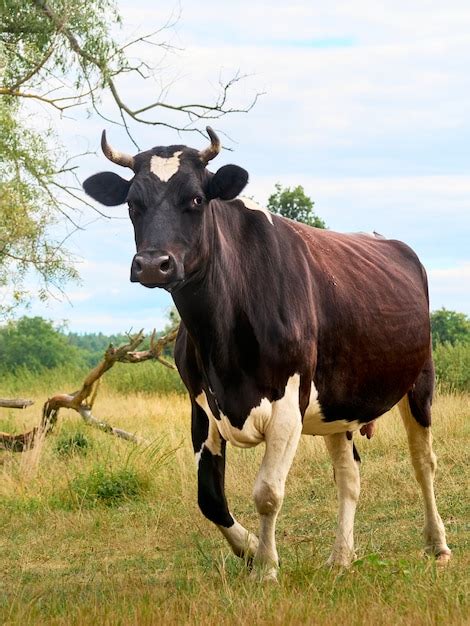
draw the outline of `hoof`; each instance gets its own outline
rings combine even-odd
[[[279,584],[278,578],[278,574],[277,570],[273,570],[263,574],[261,578],[261,582],[264,584],[271,584],[269,585],[275,584]]]
[[[250,574],[250,579],[255,582],[265,584],[278,584],[278,568],[273,566],[272,567],[256,565],[256,563]]]
[[[436,564],[441,567],[444,567],[448,565],[451,559],[451,551],[449,550],[444,550],[436,554]]]
[[[355,558],[355,555],[350,553],[343,553],[345,552],[339,553],[333,552],[328,559],[325,566],[331,569],[334,568],[347,568],[351,566],[352,562]]]

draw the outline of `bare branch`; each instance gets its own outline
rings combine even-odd
[[[164,348],[175,341],[178,330],[178,325],[169,331],[166,335],[155,341],[156,331],[152,333],[149,350],[141,351],[135,350],[144,340],[143,329],[134,335],[129,335],[129,342],[116,348],[110,345],[106,351],[102,360],[86,377],[80,389],[76,392],[65,394],[57,394],[46,401],[43,407],[41,424],[28,432],[16,435],[0,432],[0,448],[16,452],[26,450],[34,446],[40,437],[46,436],[52,432],[57,422],[60,409],[65,408],[76,410],[86,423],[105,432],[138,444],[147,442],[136,435],[115,427],[93,415],[92,410],[97,394],[99,382],[104,373],[113,367],[116,362],[127,363],[139,363],[150,359],[158,361],[167,367],[175,369],[174,365],[165,359],[161,355]],[[32,403],[26,400],[17,400],[16,402]]]
[[[172,329],[163,337],[162,337],[155,342],[156,331],[154,330],[151,337],[150,346],[150,350],[141,351],[127,352],[120,361],[122,362],[137,363],[152,359],[153,360],[157,360],[165,366],[171,369],[176,369],[174,365],[161,356],[164,347],[174,342],[178,332],[179,326],[177,326]]]
[[[59,111],[62,112],[68,109],[82,105],[83,103],[80,99],[82,95],[57,98],[47,98],[38,94],[23,92],[7,87],[0,87],[0,95],[5,95],[28,99],[34,99],[52,106]],[[64,101],[70,103],[66,104],[59,104]]]
[[[0,407],[6,408],[10,408],[23,409],[34,404],[34,401],[27,399],[23,399],[19,398],[17,399],[10,399],[0,398]]]
[[[0,432],[0,449],[9,450],[13,452],[21,452],[34,447],[34,442],[39,431],[37,426],[30,431],[21,434],[13,435],[4,432]]]
[[[226,82],[219,81],[222,92],[213,104],[197,103],[182,105],[175,105],[159,100],[136,109],[131,108],[122,98],[113,79],[118,74],[135,71],[142,75],[141,66],[150,69],[143,61],[136,66],[122,64],[114,71],[110,68],[110,63],[120,52],[137,43],[144,43],[162,47],[162,44],[150,40],[159,31],[143,36],[125,44],[104,61],[97,58],[82,48],[74,33],[62,23],[59,17],[45,0],[33,0],[36,4],[68,40],[71,48],[77,55],[84,77],[88,84],[93,108],[100,116],[106,119],[99,109],[95,94],[104,85],[108,88],[118,108],[121,121],[132,141],[132,137],[125,119],[125,115],[137,122],[153,126],[161,126],[182,132],[201,132],[190,125],[199,120],[216,119],[229,113],[246,113],[254,107],[259,97],[264,94],[258,92],[246,107],[231,107],[227,106],[228,95],[232,87],[247,76],[238,73]],[[189,120],[189,124],[182,127],[176,124],[153,119],[145,119],[142,114],[156,109],[163,109],[185,114]],[[100,84],[94,86],[90,84],[88,66],[92,66],[99,72],[101,79]],[[38,95],[37,99],[47,102],[58,108],[68,105],[58,105],[55,99],[48,100]],[[23,97],[34,97],[30,94]],[[163,28],[169,27],[168,23]]]

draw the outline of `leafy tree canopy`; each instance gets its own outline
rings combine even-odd
[[[10,322],[0,329],[0,372],[14,371],[23,368],[37,372],[74,362],[80,362],[79,352],[74,347],[70,345],[65,335],[55,329],[51,322],[39,317],[24,317],[15,322]]]
[[[470,343],[470,319],[466,314],[449,310],[442,308],[431,313],[431,324],[433,345],[448,343],[454,345],[461,343]]]
[[[40,279],[39,297],[44,300],[47,296],[47,289],[52,285],[59,285],[67,280],[77,278],[69,257],[59,242],[49,235],[49,227],[57,221],[58,214],[52,192],[56,170],[52,158],[48,156],[47,141],[37,133],[21,126],[17,118],[18,103],[0,98],[0,196],[0,286],[6,290],[0,300],[0,316],[11,311],[17,303],[25,298],[24,280],[29,270],[33,267]]]
[[[305,193],[303,187],[299,185],[294,188],[287,187],[283,188],[278,182],[275,186],[275,192],[268,198],[268,209],[274,213],[308,225],[319,228],[326,228],[325,222],[315,214],[313,208],[315,203]]]

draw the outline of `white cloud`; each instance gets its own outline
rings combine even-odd
[[[448,309],[460,311],[464,312],[470,315],[470,262],[464,262],[455,266],[446,268],[433,268],[428,271],[431,305],[432,310],[444,307]]]

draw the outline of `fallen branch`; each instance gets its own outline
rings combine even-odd
[[[61,407],[76,410],[86,423],[107,433],[138,444],[146,443],[144,439],[126,431],[115,427],[96,417],[92,414],[93,405],[96,398],[100,381],[103,374],[113,367],[116,362],[129,363],[137,363],[152,359],[158,361],[167,367],[175,369],[174,365],[161,356],[164,348],[175,341],[178,330],[176,326],[168,334],[155,341],[155,329],[152,334],[149,349],[144,351],[135,351],[144,339],[143,329],[133,336],[129,336],[129,343],[116,348],[110,345],[106,351],[103,359],[86,377],[79,391],[67,394],[58,394],[48,399],[43,406],[41,424],[28,432],[16,435],[0,432],[0,448],[16,452],[20,452],[34,447],[35,443],[41,436],[50,434],[56,425]]]
[[[30,405],[34,404],[34,401],[27,399],[10,399],[0,398],[0,407],[7,408],[23,409]]]
[[[20,452],[34,447],[34,441],[39,431],[37,426],[30,431],[25,433],[14,435],[2,432],[0,432],[0,449],[9,450],[15,452]]]

